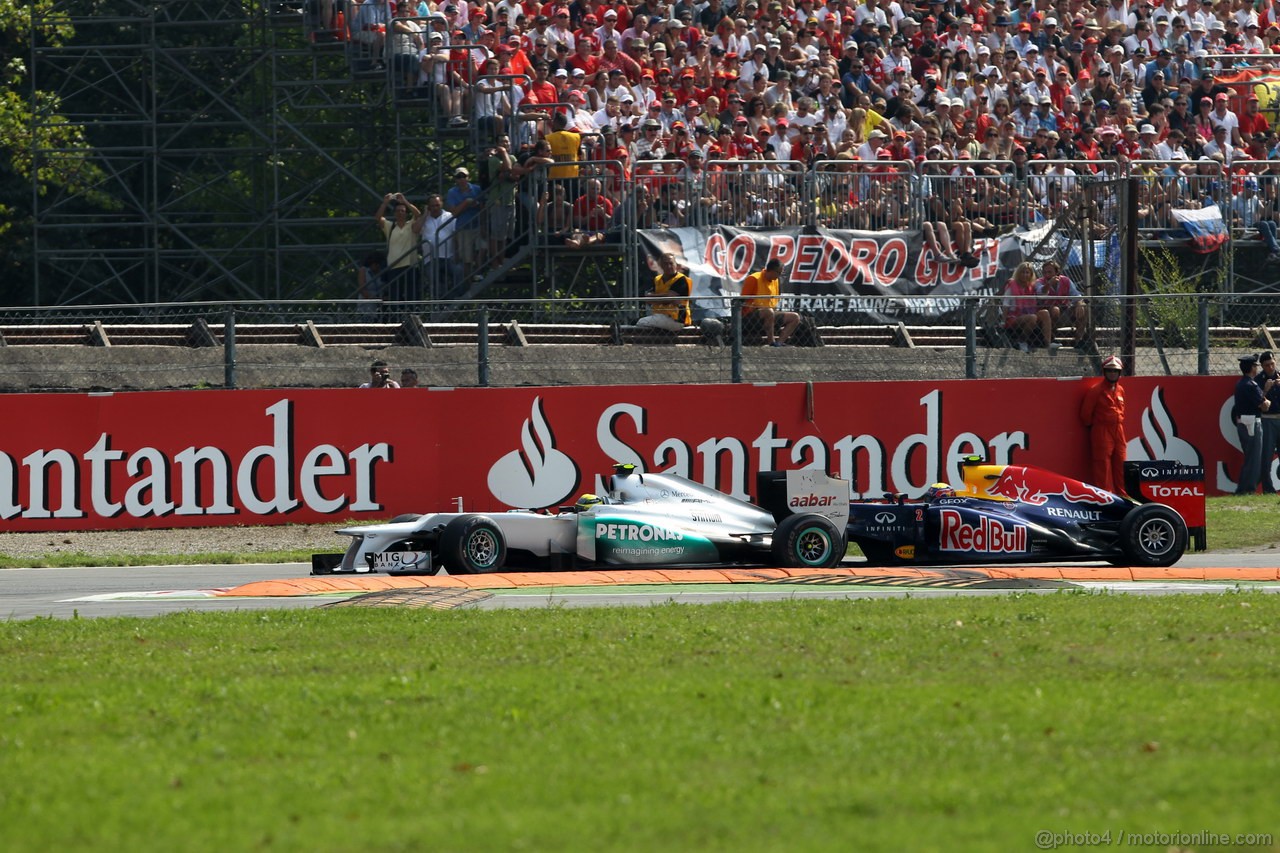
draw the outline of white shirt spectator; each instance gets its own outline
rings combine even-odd
[[[763,59],[757,63],[753,57],[740,65],[740,73],[739,86],[744,92],[750,91],[757,74],[762,74],[766,80],[770,80],[770,74],[768,66]]]
[[[791,145],[786,134],[781,135],[775,130],[774,134],[767,138],[765,142],[766,146],[772,145],[775,151],[777,160],[784,161],[791,159]],[[782,128],[783,131],[787,131],[787,128]]]
[[[833,118],[829,118],[823,122],[826,127],[828,139],[838,141],[842,139],[845,131],[848,127],[846,118],[843,111],[837,111]]]
[[[1046,84],[1034,82],[1024,88],[1024,93],[1029,94],[1037,105],[1040,101],[1041,96],[1051,96],[1050,87]]]
[[[1205,156],[1211,157],[1216,154],[1221,154],[1224,159],[1224,166],[1229,169],[1235,160],[1239,157],[1242,152],[1230,143],[1229,139],[1219,144],[1217,140],[1211,141],[1205,144],[1202,149]]]
[[[456,224],[453,214],[443,209],[438,217],[433,217],[428,214],[423,216],[421,234],[421,252],[424,263],[436,259],[447,260],[452,257],[452,240]]]
[[[642,113],[646,112],[649,105],[655,102],[661,103],[660,95],[656,89],[646,84],[642,80],[641,84],[637,85],[635,89],[635,102]]]
[[[858,6],[854,14],[856,23],[856,27],[860,27],[863,21],[869,18],[875,22],[878,30],[880,25],[885,25],[889,24],[889,18],[886,12],[883,8],[878,7],[872,10],[864,4]]]
[[[1124,24],[1129,14],[1128,3],[1123,1],[1118,5],[1114,3],[1110,4],[1104,13],[1104,17],[1108,23],[1116,22]]]
[[[1209,119],[1214,128],[1222,126],[1227,128],[1229,138],[1235,138],[1239,125],[1238,117],[1232,110],[1226,110],[1223,114],[1219,114],[1216,108],[1209,115]]]
[[[495,16],[502,11],[500,10],[507,9],[508,21],[514,23],[518,17],[525,14],[524,9],[520,3],[513,0],[503,0],[495,6]]]
[[[904,69],[909,76],[911,68],[911,58],[904,50],[900,56],[895,56],[893,50],[881,61],[881,67],[885,80],[891,80],[894,70],[900,68]]]
[[[572,32],[567,27],[563,28],[557,26],[553,26],[548,28],[546,35],[549,47],[554,48],[555,45],[562,43],[566,45],[570,56],[575,50],[576,40]]]
[[[971,36],[965,37],[958,32],[953,36],[949,36],[943,39],[942,46],[951,50],[953,54],[962,48],[966,49],[970,57],[976,56],[977,41]]]
[[[1157,158],[1163,161],[1173,161],[1178,160],[1185,161],[1189,161],[1189,156],[1183,146],[1174,147],[1166,140],[1156,144],[1154,150]]]
[[[815,113],[806,111],[805,113],[797,112],[793,113],[788,116],[788,120],[793,133],[800,127],[813,127],[821,121],[821,117]]]

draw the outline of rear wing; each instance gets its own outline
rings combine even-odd
[[[825,472],[813,470],[794,470],[790,471],[762,471],[757,474],[757,504],[773,515],[775,522],[780,522],[786,517],[794,514],[807,513],[821,515],[831,520],[841,531],[846,527],[849,515],[850,489],[848,481],[828,476]]]

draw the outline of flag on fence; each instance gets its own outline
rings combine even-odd
[[[1217,205],[1212,205],[1199,209],[1175,209],[1171,211],[1175,220],[1181,222],[1188,233],[1194,250],[1198,253],[1207,253],[1217,250],[1225,244],[1228,235],[1221,211]]]
[[[1094,269],[1105,269],[1114,255],[1112,241],[1094,240],[1090,248]],[[1083,241],[1072,241],[1068,247],[1065,266],[1084,266],[1083,247]]]

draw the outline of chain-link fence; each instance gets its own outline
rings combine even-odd
[[[112,306],[0,310],[0,390],[121,390],[179,388],[355,387],[366,381],[373,360],[386,360],[395,379],[407,367],[424,386],[454,386],[987,378],[1093,375],[1103,355],[1120,353],[1130,372],[1140,375],[1234,374],[1239,355],[1273,348],[1280,331],[1280,295],[1177,294],[1137,296],[1072,296],[1056,302],[1051,341],[1016,330],[1003,297],[956,297],[954,310],[931,325],[912,326],[886,317],[886,297],[825,297],[849,303],[813,322],[806,316],[784,347],[768,347],[763,331],[732,297],[721,300],[711,321],[671,331],[646,325],[647,302],[624,299],[563,299],[414,303],[355,301]],[[916,312],[912,297],[893,297],[905,316]],[[802,307],[798,297],[783,296],[781,310]]]

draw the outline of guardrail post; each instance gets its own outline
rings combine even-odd
[[[964,333],[965,349],[965,376],[969,379],[977,378],[977,355],[976,351],[977,339],[976,331],[977,313],[977,301],[972,298],[966,298],[964,302],[964,319],[965,329]]]
[[[1200,293],[1197,297],[1198,321],[1197,371],[1199,375],[1209,375],[1209,351],[1210,347],[1209,324],[1209,296]]]
[[[742,383],[742,318],[741,301],[734,299],[731,305],[731,383]]]
[[[489,313],[488,308],[481,308],[479,312],[478,331],[478,383],[480,387],[489,387]]]
[[[236,369],[236,317],[234,308],[228,308],[225,315],[223,340],[224,354],[224,389],[233,390],[237,388]]]

